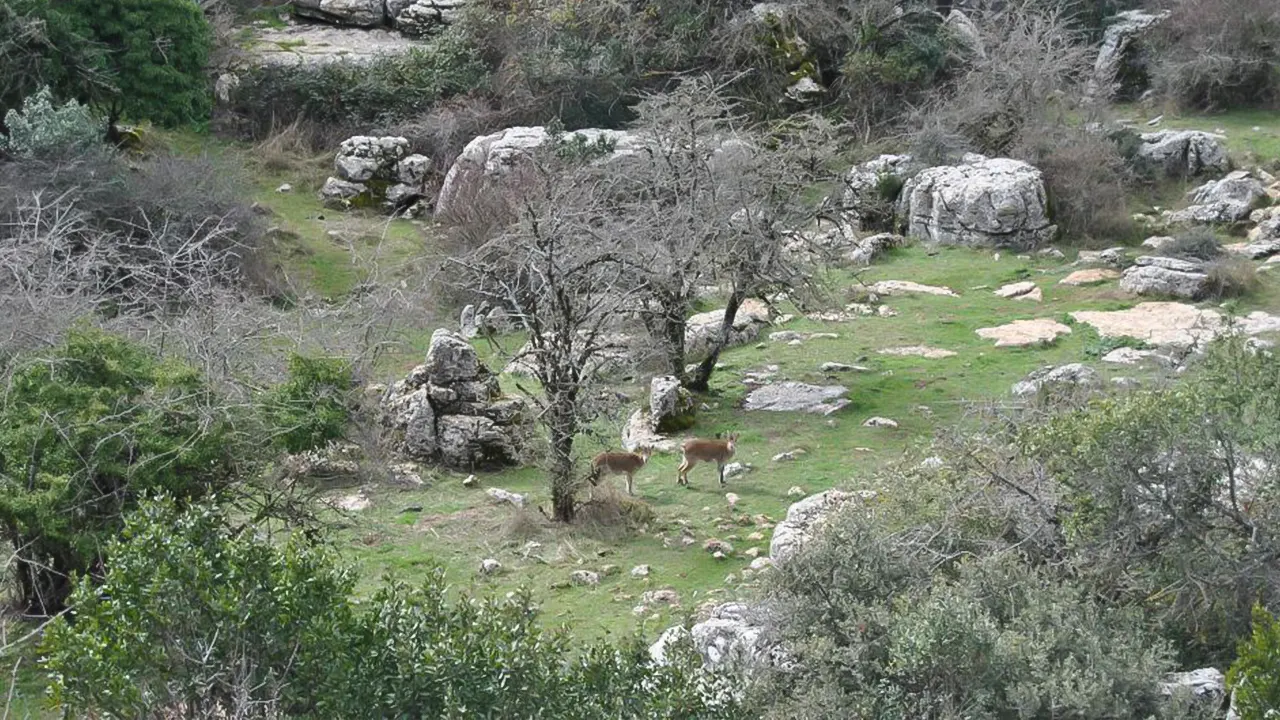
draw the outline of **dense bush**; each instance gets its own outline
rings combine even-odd
[[[1266,720],[1273,717],[1280,706],[1280,622],[1262,606],[1254,606],[1252,635],[1240,643],[1237,658],[1227,673],[1227,684],[1233,695],[1233,706],[1241,720]]]
[[[1112,244],[1132,238],[1138,229],[1133,221],[1126,199],[1126,193],[1134,179],[1128,169],[1117,143],[1104,135],[1081,128],[1064,125],[1051,125],[1034,132],[1024,132],[1011,150],[1012,156],[1025,160],[1041,170],[1049,200],[1051,216],[1065,239],[1071,242],[1099,241]]]
[[[164,491],[184,500],[204,496],[234,480],[241,457],[230,414],[224,410],[198,373],[186,366],[154,357],[123,339],[91,331],[75,331],[50,354],[32,359],[13,373],[0,414],[0,526],[5,540],[16,550],[15,579],[23,606],[35,613],[50,613],[60,610],[69,593],[72,574],[101,573],[106,542],[119,531],[124,515],[147,493]]]
[[[1271,0],[1187,0],[1157,4],[1171,12],[1170,17],[1156,26],[1153,41],[1155,49],[1154,85],[1165,97],[1181,106],[1194,109],[1221,110],[1239,106],[1269,107],[1280,101],[1280,6]]]
[[[21,158],[30,158],[35,156],[68,155],[90,148],[104,139],[104,123],[93,115],[92,111],[72,99],[59,107],[55,106],[50,89],[45,85],[33,95],[23,100],[21,110],[11,109],[4,116],[4,125],[8,132],[7,136],[0,132],[0,154],[8,154]]]
[[[481,601],[450,597],[440,571],[416,589],[392,581],[364,603],[353,603],[354,574],[336,567],[330,552],[295,539],[282,546],[256,535],[253,528],[233,528],[222,513],[201,505],[182,512],[171,502],[144,505],[108,549],[113,562],[100,587],[78,582],[72,617],[57,620],[44,643],[54,700],[72,714],[117,717],[155,717],[176,711],[186,717],[332,718],[337,717],[525,718],[540,717],[591,720],[605,718],[726,720],[737,715],[733,706],[711,706],[701,693],[717,685],[694,674],[690,647],[677,648],[671,666],[653,667],[643,647],[592,645],[571,653],[567,634],[543,630],[527,596]]]
[[[0,3],[0,109],[16,109],[24,99],[36,93],[42,86],[51,86],[59,99],[77,98],[86,100],[97,97],[111,88],[110,80],[100,71],[103,61],[103,48],[80,37],[66,15],[56,12],[49,0],[6,0]]]
[[[273,442],[288,452],[300,452],[320,447],[329,441],[342,438],[350,414],[347,395],[353,385],[352,368],[348,362],[339,358],[320,358],[294,354],[289,359],[287,381],[272,392],[267,402],[273,433]]]
[[[1224,251],[1218,239],[1211,229],[1199,228],[1186,231],[1175,236],[1172,241],[1161,246],[1158,251],[1160,255],[1190,260],[1210,261],[1222,256]]]

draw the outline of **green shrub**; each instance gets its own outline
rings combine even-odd
[[[110,89],[83,99],[101,108],[111,124],[121,119],[136,121],[148,120],[160,125],[170,126],[207,121],[213,101],[205,74],[212,42],[212,33],[196,0],[63,0],[53,4],[53,12],[62,15],[87,43],[101,45],[105,50],[98,70],[110,80]]]
[[[1240,643],[1237,650],[1237,658],[1228,671],[1226,680],[1229,689],[1233,694],[1233,704],[1240,720],[1267,720],[1275,717],[1280,705],[1280,622],[1261,605],[1255,605],[1252,614],[1252,635]]]
[[[688,644],[677,648],[670,665],[654,667],[641,644],[571,646],[567,633],[544,630],[527,595],[479,601],[450,593],[438,569],[417,589],[392,581],[363,603],[350,600],[356,575],[335,565],[333,553],[294,538],[283,544],[258,535],[254,527],[233,527],[225,513],[201,504],[182,512],[174,502],[148,503],[130,517],[122,535],[107,547],[113,561],[100,587],[81,580],[74,595],[74,619],[60,618],[49,628],[43,648],[51,680],[51,698],[73,717],[163,717],[180,710],[183,717],[358,718],[377,717],[598,719],[603,718],[728,720],[739,715],[733,704],[709,701],[703,691],[724,689],[714,678],[695,675],[696,654]]]
[[[342,437],[350,416],[348,394],[354,383],[350,363],[340,358],[320,358],[293,354],[289,360],[287,381],[274,390],[267,404],[274,433],[273,442],[287,452],[300,452],[317,448],[328,442]]]
[[[51,87],[58,99],[77,98],[87,101],[110,89],[110,80],[99,70],[104,62],[104,48],[81,37],[64,14],[57,12],[50,0],[7,0],[0,3],[0,108],[18,108],[25,98],[32,96],[45,86]]]
[[[27,610],[48,613],[60,610],[69,592],[71,576],[100,568],[108,540],[119,531],[125,514],[146,494],[163,491],[183,500],[202,497],[233,481],[243,449],[233,431],[232,420],[195,369],[151,356],[124,339],[93,331],[75,331],[48,356],[31,360],[15,371],[0,413],[0,533],[18,553],[13,567],[20,597]]]
[[[23,101],[21,110],[10,109],[3,120],[9,135],[0,134],[0,153],[7,153],[22,158],[37,156],[72,154],[100,143],[104,137],[105,124],[87,108],[71,99],[60,107],[54,105],[51,90],[46,86]]]

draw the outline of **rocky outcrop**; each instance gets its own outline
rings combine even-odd
[[[440,328],[433,335],[425,364],[414,368],[407,377],[390,387],[381,402],[382,424],[387,431],[390,445],[396,453],[418,460],[435,462],[464,469],[518,464],[525,443],[527,407],[522,399],[502,398],[496,376],[478,360],[474,348],[460,335]]]
[[[650,389],[650,415],[655,431],[661,433],[677,432],[691,427],[696,420],[696,403],[691,393],[681,385],[680,380],[673,376],[660,376],[652,379]]]
[[[1174,223],[1218,224],[1239,222],[1247,219],[1260,203],[1269,201],[1265,184],[1247,171],[1234,171],[1219,180],[1209,182],[1190,191],[1188,197],[1191,203],[1189,207],[1166,214],[1168,221]]]
[[[1136,97],[1145,87],[1147,79],[1146,55],[1141,38],[1146,31],[1166,17],[1167,13],[1151,14],[1137,9],[1117,14],[1106,29],[1087,90],[1091,96],[1105,100],[1118,96],[1127,99]]]
[[[1017,320],[1000,326],[976,329],[976,334],[985,339],[994,340],[996,347],[1022,347],[1052,343],[1059,335],[1070,334],[1072,331],[1070,327],[1050,318],[1037,318],[1039,319]]]
[[[847,406],[850,402],[845,396],[849,389],[840,385],[818,386],[792,381],[785,381],[759,387],[747,395],[743,407],[749,411],[799,412],[829,415]]]
[[[992,159],[972,154],[966,156],[962,165],[927,168],[908,181],[899,200],[898,215],[906,221],[908,236],[920,238],[933,243],[985,247],[1008,247],[1021,250],[1033,249],[1050,241],[1058,230],[1049,220],[1047,196],[1040,171],[1024,162],[1010,159]]]
[[[1163,130],[1140,135],[1141,144],[1136,157],[1171,177],[1178,177],[1227,172],[1231,166],[1223,136],[1195,130]]]
[[[330,177],[321,191],[321,198],[331,207],[347,208],[359,205],[385,204],[394,210],[406,210],[423,198],[423,186],[430,166],[430,159],[421,155],[408,155],[409,143],[405,138],[390,136],[384,137],[354,136],[342,142],[334,162],[337,177]]]
[[[467,4],[466,0],[387,0],[386,4],[388,17],[397,29],[409,35],[423,36],[458,20]]]
[[[384,0],[293,0],[294,10],[298,16],[333,24],[360,27],[375,27],[383,25],[386,20]]]
[[[245,40],[246,61],[251,65],[265,67],[320,66],[332,63],[365,64],[381,59],[404,55],[422,44],[400,33],[387,29],[347,27],[295,22],[280,28],[255,28],[251,37]]]
[[[807,497],[791,505],[784,520],[775,527],[770,546],[770,556],[775,564],[781,565],[797,553],[804,544],[808,542],[831,512],[858,498],[855,494],[833,489]]]
[[[774,316],[772,309],[765,303],[753,298],[742,301],[734,317],[734,322],[730,330],[726,347],[738,346],[755,340],[765,328],[771,327]],[[691,316],[686,322],[685,345],[686,354],[691,360],[705,356],[716,341],[724,320],[724,309],[718,309]]]
[[[1250,215],[1250,221],[1254,223],[1254,227],[1249,230],[1246,241],[1251,244],[1280,242],[1280,205],[1256,210]]]
[[[895,205],[906,182],[923,168],[912,156],[885,154],[856,166],[845,175],[841,209],[853,220],[855,228],[872,227],[888,229],[892,224]]]
[[[1258,310],[1236,319],[1233,325],[1228,326],[1223,315],[1215,310],[1176,302],[1144,302],[1131,309],[1114,311],[1076,311],[1069,314],[1074,320],[1091,325],[1103,338],[1128,337],[1141,340],[1153,346],[1184,350],[1190,350],[1202,345],[1216,336],[1229,330],[1247,335],[1255,335],[1280,331],[1280,317]]]
[[[1209,280],[1202,262],[1159,256],[1143,256],[1135,259],[1135,265],[1125,271],[1120,283],[1120,290],[1138,295],[1175,297],[1184,299],[1195,300],[1204,296],[1208,289]]]
[[[1225,677],[1222,672],[1214,668],[1203,668],[1195,670],[1170,674],[1160,686],[1161,693],[1166,696],[1183,696],[1213,710],[1220,709],[1227,697]]]
[[[809,264],[837,263],[841,262],[858,266],[868,265],[887,250],[905,244],[905,237],[885,232],[862,237],[858,222],[850,215],[844,215],[839,222],[820,220],[809,230],[795,233],[783,248],[790,262]]]
[[[681,626],[675,626],[663,632],[649,650],[651,658],[658,664],[667,663],[672,644],[687,638],[691,639],[706,668],[745,671],[785,662],[785,655],[778,644],[770,640],[760,610],[739,602],[730,602],[711,609],[709,618],[695,624],[688,630]]]
[[[535,150],[548,142],[552,136],[543,126],[520,127],[508,128],[499,132],[475,138],[467,144],[448,171],[437,198],[435,211],[437,215],[449,212],[470,199],[493,188]],[[633,134],[622,131],[595,129],[584,129],[565,134],[563,141],[597,145],[608,151],[606,157],[614,158],[632,155],[640,145],[640,140]]]
[[[1067,394],[1080,390],[1087,391],[1102,385],[1098,374],[1094,369],[1080,363],[1073,363],[1061,366],[1048,366],[1037,369],[1012,387],[1012,394],[1016,397],[1029,397],[1044,394],[1052,394],[1056,395]]]

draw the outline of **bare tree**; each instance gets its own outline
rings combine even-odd
[[[743,299],[771,288],[788,287],[801,279],[781,262],[782,230],[799,224],[812,212],[801,202],[802,194],[822,167],[811,154],[793,152],[802,144],[795,141],[817,126],[798,121],[793,132],[767,136],[748,126],[735,104],[707,80],[690,78],[669,94],[648,96],[638,107],[639,119],[634,128],[642,149],[607,164],[611,193],[597,211],[626,255],[631,283],[644,294],[639,314],[671,374],[686,379],[686,329],[696,296],[706,284],[728,283],[730,294],[722,335],[688,384],[703,391]]]
[[[574,440],[591,418],[593,398],[591,387],[599,361],[617,348],[616,323],[624,313],[633,308],[635,289],[627,290],[627,267],[621,254],[603,231],[605,226],[595,212],[611,189],[610,178],[596,165],[571,166],[547,150],[528,162],[522,182],[512,183],[517,222],[466,257],[449,261],[448,268],[461,270],[456,279],[478,295],[504,307],[528,331],[529,341],[518,361],[525,363],[540,386],[538,392],[528,392],[539,411],[538,420],[547,432],[549,443],[549,480],[555,521],[572,522],[576,507]]]

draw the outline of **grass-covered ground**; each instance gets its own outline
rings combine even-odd
[[[738,459],[754,469],[730,481],[727,490],[741,498],[731,509],[711,467],[695,468],[689,489],[675,485],[678,456],[658,455],[636,477],[637,495],[652,516],[633,532],[589,517],[576,528],[553,527],[535,510],[491,505],[483,489],[495,486],[532,495],[534,505],[548,501],[542,478],[535,467],[479,476],[478,488],[463,487],[465,474],[426,469],[423,488],[367,487],[370,508],[339,516],[335,538],[346,560],[361,570],[361,592],[371,592],[385,572],[407,579],[423,576],[430,565],[442,564],[460,593],[504,593],[527,587],[542,605],[546,622],[570,624],[581,638],[641,631],[650,638],[701,604],[750,593],[751,574],[744,572],[755,552],[767,556],[772,524],[784,517],[793,485],[809,494],[833,487],[875,489],[892,502],[894,487],[876,487],[876,468],[924,451],[934,433],[962,424],[973,403],[1008,402],[1010,385],[1041,365],[1087,361],[1107,376],[1141,376],[1160,372],[1153,368],[1107,367],[1097,361],[1105,346],[1093,331],[1081,324],[1052,344],[1026,349],[997,348],[974,331],[1020,319],[1049,318],[1065,322],[1069,311],[1123,309],[1139,302],[1109,282],[1089,288],[1058,285],[1075,253],[1066,241],[1067,260],[958,249],[934,252],[918,247],[894,251],[859,276],[834,272],[828,305],[842,308],[858,283],[894,279],[951,287],[960,297],[911,296],[885,299],[897,315],[827,323],[797,318],[775,329],[837,333],[837,339],[813,339],[796,346],[766,340],[727,351],[693,433],[740,432]],[[393,281],[396,268],[431,251],[434,230],[430,224],[331,211],[320,206],[315,193],[329,169],[325,159],[260,167],[254,179],[254,200],[270,210],[273,261],[280,264],[296,292],[320,299],[340,299],[368,280]],[[776,364],[776,378],[847,386],[850,406],[830,416],[744,412],[737,406],[746,393],[741,376]],[[1164,117],[1160,126],[1223,130],[1238,162],[1266,164],[1280,160],[1280,122],[1270,114],[1240,112],[1207,118]],[[35,669],[35,651],[29,645],[0,659],[0,674],[12,694],[8,718],[38,717],[42,683]],[[379,366],[377,381],[390,383],[423,358],[430,333],[417,330]],[[1260,291],[1236,304],[1238,310],[1262,309],[1280,314],[1280,273],[1269,274]],[[1045,295],[1040,303],[997,298],[991,290],[1019,280],[1034,280]],[[882,355],[880,349],[923,344],[957,353],[943,359]],[[675,589],[678,606],[652,605],[636,613],[645,590]],[[580,588],[568,582],[573,570],[601,572],[600,585]],[[735,552],[719,561],[702,547],[711,537],[730,542]],[[864,366],[868,371],[824,375],[818,367],[828,361]],[[866,428],[862,422],[875,415],[898,421],[897,429]],[[484,558],[498,559],[504,571],[484,577],[478,569]],[[607,446],[586,438],[579,446],[584,459]],[[1183,188],[1165,188],[1160,202],[1178,203]],[[796,461],[773,462],[775,454],[802,449]],[[4,633],[10,640],[27,628],[11,621]],[[647,578],[632,577],[633,566],[649,565]],[[193,149],[208,149],[208,141],[187,139]],[[633,397],[645,397],[645,387],[626,387]],[[504,338],[500,345],[516,349],[520,338]],[[484,344],[481,356],[492,357],[495,349]],[[275,192],[285,182],[293,192]]]

